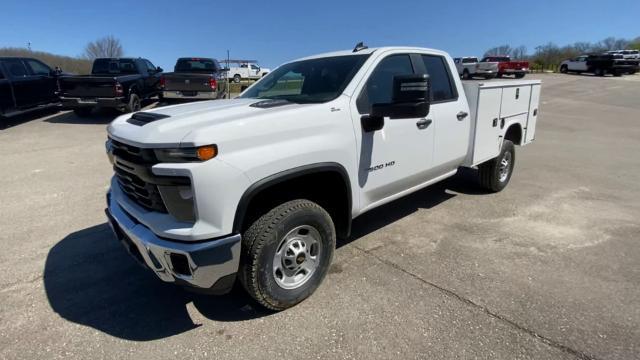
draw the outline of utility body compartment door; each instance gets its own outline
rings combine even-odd
[[[524,137],[521,145],[526,145],[534,139],[540,92],[540,80],[527,80],[523,81],[496,82],[479,83],[475,82],[464,82],[464,86],[472,117],[471,136],[468,153],[464,166],[475,166],[498,156],[502,142],[509,125],[520,124]]]
[[[527,144],[534,140],[535,136],[535,132],[537,121],[538,112],[540,95],[541,85],[537,84],[538,85],[532,85],[531,90],[531,96],[528,115],[525,132],[525,136],[524,143]]]

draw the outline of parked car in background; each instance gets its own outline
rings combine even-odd
[[[31,111],[59,105],[59,99],[56,94],[57,86],[58,72],[52,69],[44,63],[36,59],[31,58],[13,57],[0,57],[0,117],[9,117]]]
[[[577,73],[592,73],[598,76],[602,76],[609,74],[616,76],[620,76],[623,74],[635,74],[638,70],[638,60],[630,59],[624,59],[623,55],[617,54],[603,54],[601,55],[582,55],[575,58],[563,61],[560,65],[560,73],[566,73],[570,72]]]
[[[640,51],[638,50],[615,50],[613,51],[607,51],[606,54],[613,55],[622,55],[624,59],[640,59]]]
[[[529,61],[512,61],[509,56],[487,56],[481,60],[481,63],[497,63],[497,72],[496,76],[501,77],[505,75],[512,75],[516,78],[523,78],[529,71]]]
[[[198,58],[193,57],[178,59],[172,73],[164,73],[161,77],[160,84],[162,91],[161,98],[165,100],[175,100],[173,99],[188,100],[217,99],[225,96],[227,91],[227,85],[226,70],[221,66],[217,60],[210,58]]]
[[[159,108],[119,117],[109,125],[106,149],[115,173],[108,193],[106,213],[116,237],[135,259],[156,274],[160,280],[215,294],[228,292],[237,280],[258,303],[273,310],[284,310],[304,300],[318,288],[330,268],[337,239],[348,239],[353,218],[408,194],[455,175],[461,167],[477,167],[481,185],[492,193],[505,189],[515,168],[516,145],[526,145],[534,141],[541,86],[540,81],[484,82],[460,82],[452,59],[443,51],[422,48],[392,47],[369,49],[359,44],[355,49],[313,56],[286,63],[247,89],[239,98]]]
[[[268,74],[271,70],[266,68],[262,68],[256,63],[242,63],[236,67],[229,67],[228,75],[229,79],[233,80],[235,83],[239,83],[243,79],[258,79]]]
[[[493,78],[497,76],[498,64],[497,62],[478,62],[478,57],[464,57],[460,58],[455,58],[454,61],[459,75],[464,79],[470,79],[477,76],[487,79]]]
[[[113,108],[127,112],[132,112],[140,110],[142,101],[160,94],[160,77],[163,70],[153,65],[149,60],[141,58],[99,58],[94,60],[91,75],[63,76],[59,78],[60,98],[64,107],[72,109],[79,116],[88,116],[94,108]]]

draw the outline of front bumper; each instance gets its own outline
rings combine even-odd
[[[157,236],[148,228],[136,220],[125,211],[109,193],[106,198],[108,206],[105,211],[116,237],[133,257],[143,266],[153,271],[162,281],[184,285],[217,293],[223,293],[229,290],[232,285],[239,266],[241,236],[237,234],[222,238],[189,243],[166,240]]]
[[[196,91],[194,95],[191,95],[190,92],[187,92],[188,95],[181,91],[163,91],[162,94],[165,99],[201,99],[206,100],[217,99],[218,95],[217,91],[211,91],[207,92],[201,91]]]
[[[101,98],[90,98],[68,97],[60,97],[61,102],[63,107],[74,109],[77,108],[99,107],[108,108],[121,108],[125,107],[125,97]]]

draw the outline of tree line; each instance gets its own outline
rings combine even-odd
[[[559,46],[551,42],[535,47],[533,54],[528,54],[526,46],[513,47],[509,45],[502,45],[488,49],[483,56],[502,55],[508,55],[515,59],[529,60],[533,68],[552,69],[556,67],[563,61],[583,54],[600,53],[611,50],[632,49],[640,50],[640,36],[633,39],[627,39],[621,38],[609,37],[597,42],[577,42],[563,46]]]
[[[8,47],[0,48],[0,56],[27,57],[35,58],[44,62],[50,66],[61,68],[65,73],[78,74],[86,74],[90,73],[93,59],[103,57],[121,57],[125,54],[120,40],[112,36],[107,36],[88,43],[85,47],[83,54],[77,57],[63,56],[41,51],[35,51],[25,48]]]

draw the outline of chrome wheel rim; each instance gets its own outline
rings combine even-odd
[[[512,157],[510,152],[506,152],[500,162],[499,169],[499,181],[504,183],[507,179],[509,175],[511,164],[511,159]]]
[[[307,225],[303,225],[295,228],[288,232],[281,240],[276,250],[273,260],[273,276],[279,287],[289,290],[298,288],[308,281],[313,275],[318,267],[321,254],[321,237],[319,232],[314,227]]]

